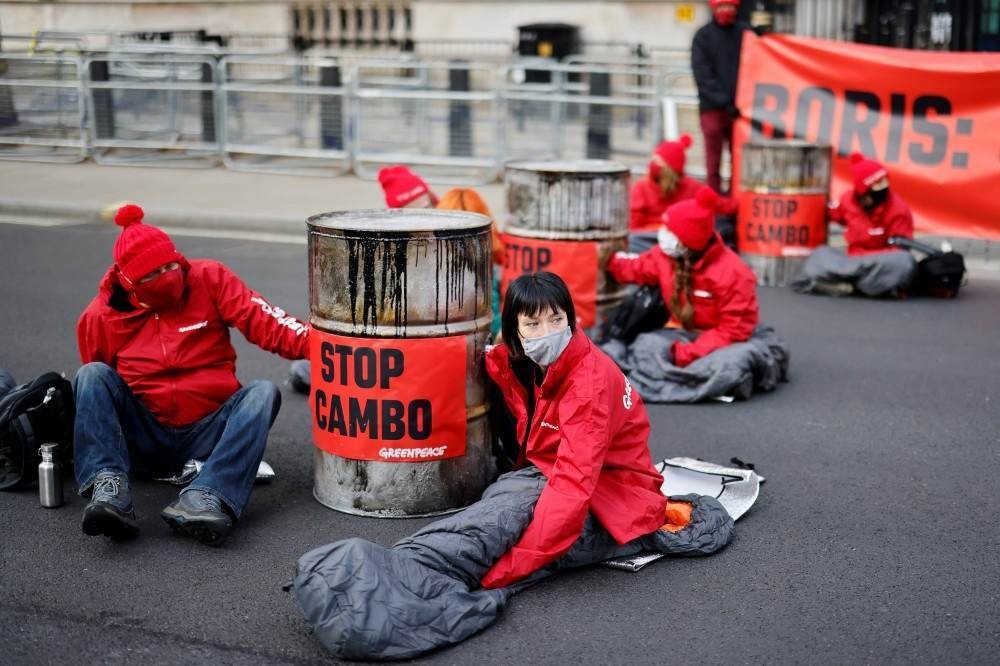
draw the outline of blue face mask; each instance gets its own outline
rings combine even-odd
[[[568,345],[572,336],[572,329],[568,326],[563,329],[543,336],[532,338],[523,338],[521,342],[525,355],[542,368],[547,367],[556,361]]]

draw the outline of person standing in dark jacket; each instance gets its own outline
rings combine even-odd
[[[717,192],[722,193],[720,171],[721,159],[724,143],[732,151],[731,139],[734,120],[739,116],[735,101],[741,47],[743,34],[751,26],[737,19],[739,0],[710,0],[709,4],[713,14],[713,20],[697,31],[692,44],[692,67],[698,89],[700,121],[705,143],[706,183]]]

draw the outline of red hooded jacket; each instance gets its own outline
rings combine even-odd
[[[224,265],[213,260],[194,260],[186,270],[185,291],[180,305],[175,310],[157,313],[144,309],[131,309],[113,266],[100,282],[99,292],[82,313],[77,326],[78,345],[82,363],[103,362],[112,367],[160,422],[173,428],[192,424],[217,409],[241,387],[235,372],[236,353],[230,341],[229,327],[237,327],[247,340],[266,350],[290,359],[306,358],[309,347],[309,326],[270,305]]]
[[[534,463],[548,479],[534,510],[533,518],[517,544],[492,566],[481,581],[484,588],[502,588],[523,578],[565,554],[581,534],[589,510],[620,545],[655,530],[665,523],[666,500],[659,490],[664,480],[653,466],[648,444],[650,427],[644,404],[617,366],[578,329],[561,355],[548,369],[540,387],[536,387],[532,424],[527,424],[529,395],[512,370],[507,345],[500,345],[487,352],[486,367],[517,422],[517,436],[522,445],[522,458]]]
[[[648,175],[634,182],[631,190],[630,201],[630,232],[640,232],[657,231],[663,223],[662,216],[668,207],[683,200],[694,198],[698,190],[702,187],[701,183],[688,176],[682,176],[670,196],[664,197],[661,187]]]
[[[912,240],[914,232],[914,226],[912,214],[907,204],[895,191],[890,190],[888,199],[869,214],[858,204],[853,191],[847,191],[841,197],[839,204],[829,209],[829,216],[831,220],[846,226],[844,237],[848,245],[847,254],[853,256],[870,254],[879,252],[905,250],[887,244],[891,236],[901,236]]]
[[[700,333],[693,342],[674,344],[674,363],[681,368],[723,346],[749,339],[759,321],[755,276],[738,255],[724,245],[717,233],[713,242],[695,263],[692,272],[692,292],[694,311],[692,327]],[[618,282],[652,285],[659,284],[667,305],[674,288],[674,261],[661,250],[658,245],[640,255],[621,253],[614,255],[608,265],[608,270]]]

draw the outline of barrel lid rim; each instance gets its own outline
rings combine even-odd
[[[481,229],[492,224],[491,218],[478,213],[463,211],[428,209],[359,209],[320,213],[307,217],[306,224],[311,228],[329,230],[395,232],[432,232]],[[399,223],[403,220],[409,220],[410,224],[404,226]]]
[[[550,173],[568,173],[574,175],[599,174],[612,174],[631,171],[626,164],[617,161],[596,159],[571,159],[553,160],[519,159],[506,162],[504,166],[506,170],[519,170]]]

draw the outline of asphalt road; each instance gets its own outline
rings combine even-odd
[[[767,480],[757,505],[737,524],[737,536],[727,549],[709,558],[662,560],[634,575],[599,567],[562,575],[516,597],[500,621],[481,634],[425,660],[443,663],[996,663],[1000,634],[1000,281],[972,282],[956,301],[883,302],[801,296],[776,288],[761,290],[762,317],[790,342],[792,351],[791,382],[745,403],[651,407],[654,458],[686,455],[724,463],[733,455],[754,463]],[[4,663],[301,663],[328,659],[280,586],[290,579],[296,557],[319,544],[358,535],[386,545],[410,533],[427,520],[379,520],[344,515],[322,507],[311,497],[311,447],[305,399],[284,388],[284,402],[265,455],[277,470],[277,482],[256,489],[239,528],[223,549],[212,549],[171,534],[156,514],[173,498],[176,488],[148,481],[134,484],[142,534],[134,543],[116,544],[83,535],[78,525],[84,502],[67,488],[67,505],[57,510],[40,509],[33,491],[0,494],[0,621]],[[53,368],[71,375],[78,366],[74,324],[110,259],[114,228],[91,226],[41,228],[0,224],[0,364],[22,380]],[[178,236],[177,243],[186,255],[218,257],[285,310],[306,314],[305,246]],[[284,381],[287,363],[238,340],[240,377]]]

